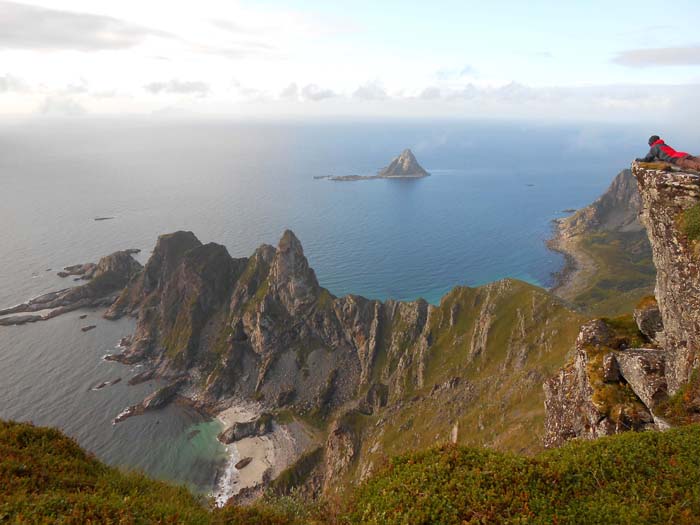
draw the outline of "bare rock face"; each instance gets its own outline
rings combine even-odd
[[[359,442],[358,437],[353,430],[350,424],[347,423],[348,416],[344,417],[334,422],[330,430],[325,446],[325,453],[323,467],[324,493],[334,486],[335,481],[346,473],[355,459],[359,449]]]
[[[378,172],[378,177],[391,178],[416,178],[429,176],[429,174],[423,167],[419,165],[414,155],[410,149],[406,149],[387,166]]]
[[[185,253],[195,247],[201,246],[201,242],[196,238],[192,232],[179,231],[171,234],[161,235],[152,254],[138,279],[124,291],[105,315],[106,318],[115,319],[132,312],[143,304],[152,293],[162,288],[165,282],[170,279]]]
[[[603,195],[590,205],[579,210],[569,217],[559,220],[561,234],[569,237],[590,231],[599,230],[624,232],[629,231],[642,231],[643,227],[638,218],[641,207],[641,196],[631,170],[627,169],[620,172]]]
[[[640,331],[651,340],[656,340],[658,334],[663,333],[663,322],[657,301],[653,296],[642,300],[633,313],[634,318]]]
[[[621,376],[625,379],[634,392],[650,411],[660,402],[667,398],[667,386],[665,372],[665,351],[652,349],[631,349],[614,353],[614,358],[618,365]]]
[[[652,247],[657,276],[655,295],[663,322],[664,336],[664,347],[667,353],[666,370],[669,393],[676,393],[681,385],[689,380],[691,372],[700,365],[700,278],[699,259],[693,242],[688,239],[682,228],[682,212],[700,203],[700,176],[685,173],[662,171],[651,166],[635,162],[633,172],[638,182],[642,199],[641,219],[647,230]]]

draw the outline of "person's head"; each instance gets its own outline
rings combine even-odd
[[[660,138],[658,135],[653,135],[649,138],[648,143],[650,146],[655,142],[661,139]]]

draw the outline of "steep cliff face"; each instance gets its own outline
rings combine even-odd
[[[569,236],[578,235],[595,230],[618,231],[642,231],[643,227],[638,218],[641,207],[641,199],[637,184],[631,170],[623,170],[615,178],[607,190],[594,203],[579,210],[572,215],[559,221],[564,235]]]
[[[667,353],[667,374],[670,392],[674,393],[690,379],[691,371],[700,364],[700,259],[697,248],[697,242],[689,228],[688,215],[700,202],[700,179],[697,175],[651,169],[643,164],[634,164],[633,169],[642,197],[642,221],[646,227],[652,247],[654,260],[658,273],[655,292],[664,327],[664,348]]]
[[[554,447],[572,438],[590,439],[629,430],[664,429],[671,422],[697,421],[700,408],[695,371],[700,363],[700,280],[697,243],[700,235],[700,225],[694,222],[700,215],[700,177],[636,162],[631,169],[637,181],[641,198],[641,219],[647,231],[657,272],[656,285],[656,298],[646,298],[638,306],[633,315],[612,319],[597,320],[583,326],[576,343],[576,355],[572,362],[545,383],[546,427],[545,445]]]

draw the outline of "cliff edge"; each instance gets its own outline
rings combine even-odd
[[[632,168],[640,193],[640,218],[647,231],[657,272],[655,295],[640,302],[633,314],[610,319],[598,319],[584,325],[576,342],[574,359],[544,384],[546,416],[545,425],[545,446],[557,446],[568,440],[578,438],[589,439],[631,430],[664,429],[670,425],[697,421],[700,417],[700,395],[696,371],[700,365],[700,276],[698,272],[700,229],[700,176],[666,169],[656,164],[633,163]]]

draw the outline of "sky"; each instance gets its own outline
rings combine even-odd
[[[577,1],[361,0],[331,2],[319,0],[178,0],[34,0],[30,3],[0,1],[0,116],[151,115],[165,117],[195,115],[214,117],[402,117],[586,119],[627,121],[666,120],[697,122],[700,112],[700,1]]]

